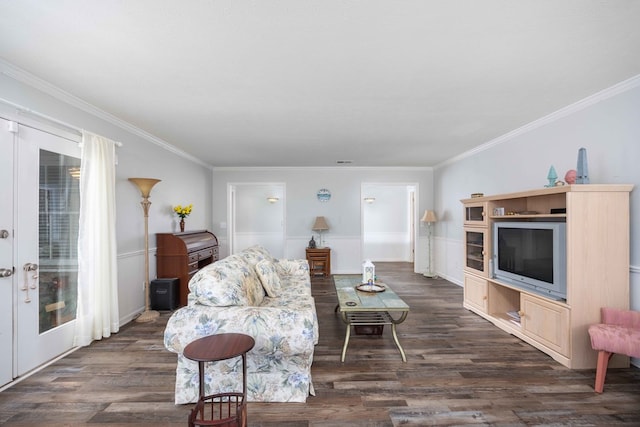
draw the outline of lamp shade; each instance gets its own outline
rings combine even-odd
[[[437,218],[435,212],[432,210],[426,210],[421,220],[423,222],[429,223],[436,222],[437,222]]]
[[[312,228],[313,231],[322,231],[329,230],[329,227],[324,217],[325,216],[317,216],[315,220],[314,224]]]
[[[151,190],[155,184],[156,184],[162,180],[157,179],[147,178],[129,178],[129,181],[133,182],[139,189],[141,193],[142,197],[149,197]]]

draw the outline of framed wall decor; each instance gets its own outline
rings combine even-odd
[[[325,188],[322,188],[317,191],[317,199],[321,202],[328,202],[331,198],[331,191]]]

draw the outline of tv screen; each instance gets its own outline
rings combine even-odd
[[[543,295],[562,299],[566,299],[566,248],[565,223],[551,222],[495,222],[494,230],[493,276],[508,283],[524,288]]]
[[[498,228],[498,269],[527,277],[553,284],[553,230],[544,229]]]

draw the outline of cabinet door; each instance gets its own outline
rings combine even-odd
[[[486,226],[488,222],[488,217],[487,212],[488,202],[471,202],[464,204],[464,225],[480,226],[481,225]]]
[[[463,269],[488,278],[489,255],[488,244],[488,232],[486,228],[475,228],[465,227],[464,232],[465,264]]]
[[[476,276],[465,274],[464,277],[464,297],[465,307],[468,308],[478,310],[485,313],[487,312],[487,281],[484,279]]]
[[[521,324],[523,332],[545,346],[565,356],[569,356],[569,309],[552,301],[539,298],[523,293],[521,296]]]

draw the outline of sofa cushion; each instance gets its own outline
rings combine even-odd
[[[293,260],[287,259],[275,259],[274,262],[278,274],[281,279],[292,277],[297,277],[308,280],[310,274],[309,269],[308,261],[305,259],[297,259]]]
[[[265,291],[256,272],[254,267],[247,266],[245,270],[245,278],[244,287],[247,297],[250,306],[260,306],[264,299],[265,295]]]
[[[264,289],[266,293],[269,297],[277,297],[281,287],[281,283],[280,278],[277,273],[274,263],[266,259],[259,261],[256,265],[256,271]]]
[[[257,277],[242,258],[236,255],[231,255],[219,261],[209,265],[199,270],[189,282],[189,288],[192,295],[196,302],[203,305],[220,307],[253,305],[254,299],[252,294],[250,299],[246,289],[246,283],[252,274],[257,280]]]
[[[260,261],[266,259],[274,263],[274,259],[268,251],[263,247],[259,245],[255,245],[245,249],[238,253],[250,266],[254,266]]]
[[[241,274],[229,274],[222,269],[213,268],[209,269],[201,269],[189,282],[190,295],[195,302],[203,305],[219,307],[234,306],[246,306],[249,302],[246,294],[243,288],[244,278]]]
[[[245,289],[250,305],[255,306],[260,306],[264,299],[265,293],[265,289],[257,273],[256,266],[258,262],[265,260],[273,262],[274,258],[270,254],[265,248],[259,245],[254,245],[243,250],[236,255],[241,257],[250,269],[245,285]]]

